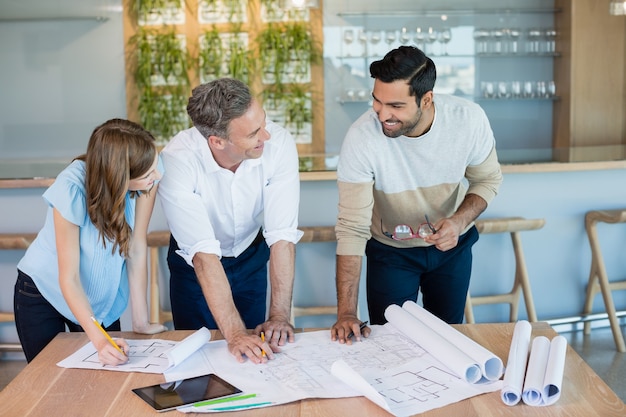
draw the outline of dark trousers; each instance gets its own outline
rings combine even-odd
[[[18,276],[14,291],[14,306],[15,322],[19,339],[28,362],[32,361],[35,357],[57,334],[66,330],[66,326],[72,332],[80,332],[84,331],[82,327],[72,322],[58,312],[41,294],[30,276],[18,270]],[[119,319],[104,330],[111,331],[118,331],[122,330]]]
[[[422,292],[422,302],[425,309],[446,322],[452,324],[462,323],[467,293],[469,286],[472,263],[472,246],[478,239],[478,232],[474,226],[460,237],[458,244],[454,249],[443,252],[433,246],[416,248],[394,248],[371,238],[366,247],[367,263],[367,296],[370,324],[383,324],[387,321],[384,317],[384,311],[391,304],[401,305],[408,300],[417,301],[418,291]]]
[[[236,307],[247,328],[254,328],[265,321],[266,313],[267,279],[267,265],[270,251],[260,233],[256,240],[238,257],[222,257],[221,261],[230,285],[233,298]],[[193,267],[187,264],[185,260],[174,252],[178,249],[177,241],[171,236],[167,259],[170,272],[170,298],[174,325],[175,329],[196,330],[204,326],[210,329],[219,329],[208,306]]]

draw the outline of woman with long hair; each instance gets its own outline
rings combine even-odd
[[[18,275],[14,295],[14,313],[19,338],[28,363],[60,332],[64,332],[66,326],[72,331],[84,331],[97,349],[100,362],[109,365],[117,365],[127,362],[128,343],[121,338],[115,341],[120,349],[111,344],[99,327],[109,330],[121,330],[120,317],[131,299],[132,328],[136,333],[152,334],[167,330],[163,325],[149,323],[146,295],[147,287],[147,231],[156,196],[156,189],[161,176],[160,161],[153,136],[139,125],[124,119],[112,119],[97,127],[91,135],[86,153],[78,157],[58,175],[55,181],[42,195],[48,206],[45,224],[18,264]]]

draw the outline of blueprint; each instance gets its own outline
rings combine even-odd
[[[128,362],[122,365],[113,366],[101,364],[98,358],[98,353],[94,345],[90,342],[74,353],[57,364],[58,366],[68,368],[97,369],[128,372],[161,373],[178,365],[208,342],[211,337],[210,330],[203,328],[179,342],[169,340],[157,339],[126,340],[130,348],[127,354],[129,358]]]
[[[397,416],[407,416],[433,409],[483,393],[500,390],[501,381],[482,384],[472,384],[460,377],[404,333],[388,323],[383,326],[371,326],[372,332],[369,337],[349,345],[331,341],[329,330],[296,334],[296,342],[281,347],[281,352],[274,355],[275,359],[261,365],[256,365],[250,362],[240,363],[229,353],[225,341],[210,342],[186,361],[172,370],[164,373],[167,381],[213,372],[247,393],[256,393],[256,397],[241,402],[266,406],[282,404],[307,398],[338,398],[364,395],[386,410]],[[210,412],[213,406],[200,407],[191,406],[179,410],[185,412]]]

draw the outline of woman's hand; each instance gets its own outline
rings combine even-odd
[[[101,363],[105,365],[117,366],[126,363],[129,359],[127,355],[130,350],[130,347],[124,339],[118,338],[114,339],[114,341],[121,350],[121,352],[107,340],[103,338],[97,342],[98,344],[96,348],[98,352],[98,358]]]

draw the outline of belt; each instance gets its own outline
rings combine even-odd
[[[250,244],[246,250],[253,247],[257,246],[263,242],[264,242],[264,238],[262,233],[262,229],[260,229],[257,235],[251,244]],[[223,256],[222,258],[230,259],[235,257],[231,257]]]
[[[250,246],[255,246],[259,244],[264,241],[264,238],[262,233],[262,229],[259,229],[259,231],[257,235],[253,241]]]

